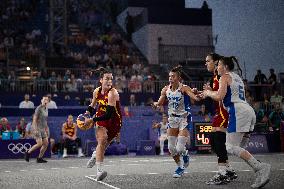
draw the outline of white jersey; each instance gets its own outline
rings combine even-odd
[[[234,104],[232,103],[243,103],[247,104],[245,97],[245,93],[244,84],[241,78],[238,74],[231,72],[229,73],[227,73],[231,76],[232,82],[227,88],[227,92],[223,100],[224,105],[225,107],[229,107],[230,106]]]
[[[163,122],[158,123],[160,124],[160,129],[159,127],[158,134],[159,136],[164,135],[168,134],[167,133],[167,125],[169,124],[165,123],[167,124],[163,124]]]
[[[183,88],[183,84],[180,83],[180,84],[177,90],[173,91],[172,92],[170,84],[166,92],[166,96],[168,101],[168,112],[169,116],[174,115],[186,115],[189,113],[190,109],[190,99],[188,95],[184,94],[181,91],[182,86]]]
[[[245,97],[244,84],[241,78],[238,74],[231,72],[229,74],[232,80],[232,82],[227,88],[227,92],[223,100],[224,105],[228,111],[229,115],[229,122],[227,131],[230,133],[235,132],[246,132],[253,131],[255,122],[256,121],[255,114],[254,110],[253,109],[246,101]]]

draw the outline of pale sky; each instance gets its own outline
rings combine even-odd
[[[226,56],[235,55],[239,60],[244,72],[244,61],[246,64],[246,73],[247,79],[252,80],[255,74],[257,69],[261,69],[263,73],[265,73],[268,78],[269,68],[274,68],[277,74],[280,72],[284,73],[284,0],[208,0],[207,2],[213,13],[213,35],[218,34],[218,42],[216,46],[216,52]],[[186,7],[195,8],[199,8],[202,6],[203,0],[185,0],[186,4]]]

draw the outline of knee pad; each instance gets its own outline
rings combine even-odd
[[[188,137],[182,136],[178,136],[178,138],[176,148],[178,154],[184,153],[183,152],[186,150],[185,146],[188,139]]]
[[[234,146],[230,144],[226,144],[226,146],[227,152],[236,156],[240,157],[240,154],[246,150],[238,146]]]
[[[173,136],[168,136],[168,147],[169,151],[173,157],[174,156],[177,155],[176,144],[177,137]]]

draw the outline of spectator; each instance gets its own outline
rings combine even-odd
[[[274,93],[270,98],[270,103],[275,106],[275,105],[279,105],[280,106],[282,102],[283,97],[280,95],[279,94],[277,90],[275,90]]]
[[[272,85],[272,89],[275,90],[276,90],[277,82],[277,77],[275,73],[274,74],[274,69],[271,68],[270,71],[270,75],[268,79],[268,83]]]
[[[205,104],[202,104],[199,111],[197,112],[199,113],[197,113],[200,118],[202,118],[202,121],[209,122],[210,120],[210,118],[208,110],[206,108]]]
[[[29,139],[33,138],[32,131],[32,123],[34,114],[33,116],[32,114],[31,119],[28,123],[27,123],[25,131],[25,135],[24,138]]]
[[[115,83],[115,87],[119,93],[123,93],[124,85],[121,79],[122,78],[118,78]]]
[[[246,100],[252,107],[254,103],[254,99],[252,95],[251,97],[251,92],[252,91],[248,90],[245,92]]]
[[[57,107],[56,102],[51,99],[51,94],[47,94],[48,100],[47,109],[57,109]]]
[[[30,95],[29,94],[25,94],[24,97],[24,101],[23,101],[19,104],[19,108],[21,109],[25,109],[23,108],[28,109],[34,109],[34,104],[31,100],[30,102]]]
[[[257,70],[257,74],[254,78],[255,85],[256,84],[259,86],[255,86],[255,91],[256,95],[255,96],[257,101],[261,100],[260,97],[260,96],[262,93],[262,87],[261,85],[266,83],[267,82],[267,78],[266,77],[261,71],[262,70]]]
[[[11,128],[7,118],[6,117],[2,117],[4,118],[1,118],[0,123],[0,138],[2,138],[2,133],[6,131],[11,131]]]
[[[254,110],[256,114],[256,122],[255,126],[254,131],[262,131],[264,132],[268,130],[269,118],[268,120],[269,115],[268,117],[268,111],[267,113],[264,109],[260,108],[260,102],[255,102],[253,105]]]
[[[78,92],[78,88],[76,78],[75,80],[75,75],[73,74],[71,74],[71,78],[67,80],[66,86],[66,90],[69,92]]]
[[[269,118],[269,131],[279,131],[281,123],[281,121],[284,121],[284,113],[283,113],[279,104],[276,104],[274,110],[270,113]]]
[[[22,117],[21,118],[17,125],[16,124],[16,129],[20,134],[23,139],[25,136],[26,129],[27,123],[26,124],[25,119],[26,118]]]
[[[51,73],[51,77],[49,79],[49,87],[50,87],[52,92],[57,92],[57,77],[55,72],[54,71]]]
[[[267,79],[265,75],[260,71],[262,70],[257,70],[257,74],[254,78],[254,82],[257,84],[263,84],[267,83]]]
[[[71,115],[69,115],[67,120],[62,126],[62,132],[64,143],[63,159],[67,157],[67,148],[71,146],[69,145],[74,145],[75,143],[77,150],[78,148],[78,157],[82,157],[84,156],[82,152],[81,143],[81,139],[77,137],[77,126],[73,121],[73,116]]]
[[[9,75],[8,76],[9,89],[13,92],[15,91],[16,82],[16,78],[17,79],[14,71],[11,71]]]
[[[158,133],[160,148],[160,155],[164,155],[164,143],[166,139],[167,141],[167,130],[168,122],[168,118],[166,114],[163,114],[162,122],[158,123],[154,123],[152,127],[154,129],[158,129]]]
[[[137,105],[135,94],[132,94],[130,95],[129,104],[130,102],[129,106],[137,106],[138,104]]]
[[[37,75],[34,80],[35,86],[37,91],[43,91],[44,89],[44,83],[45,81],[43,77],[42,78],[42,73],[40,72],[38,72]]]

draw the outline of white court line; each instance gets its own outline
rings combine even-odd
[[[121,189],[117,187],[116,187],[101,181],[97,181],[95,178],[88,176],[84,176],[87,178],[94,181],[102,184],[111,188],[116,189]]]
[[[144,165],[142,164],[128,164],[126,165],[133,166]]]
[[[18,170],[21,172],[25,172],[29,170],[27,170]]]
[[[160,173],[147,173],[150,175],[155,175]]]
[[[71,169],[76,169],[80,167],[67,167]]]
[[[119,176],[125,176],[127,174],[116,174]]]
[[[3,171],[6,173],[10,173],[12,171]]]
[[[35,169],[33,170],[40,171],[44,171],[46,169]]]
[[[61,168],[59,168],[50,168],[53,170],[57,170]]]

